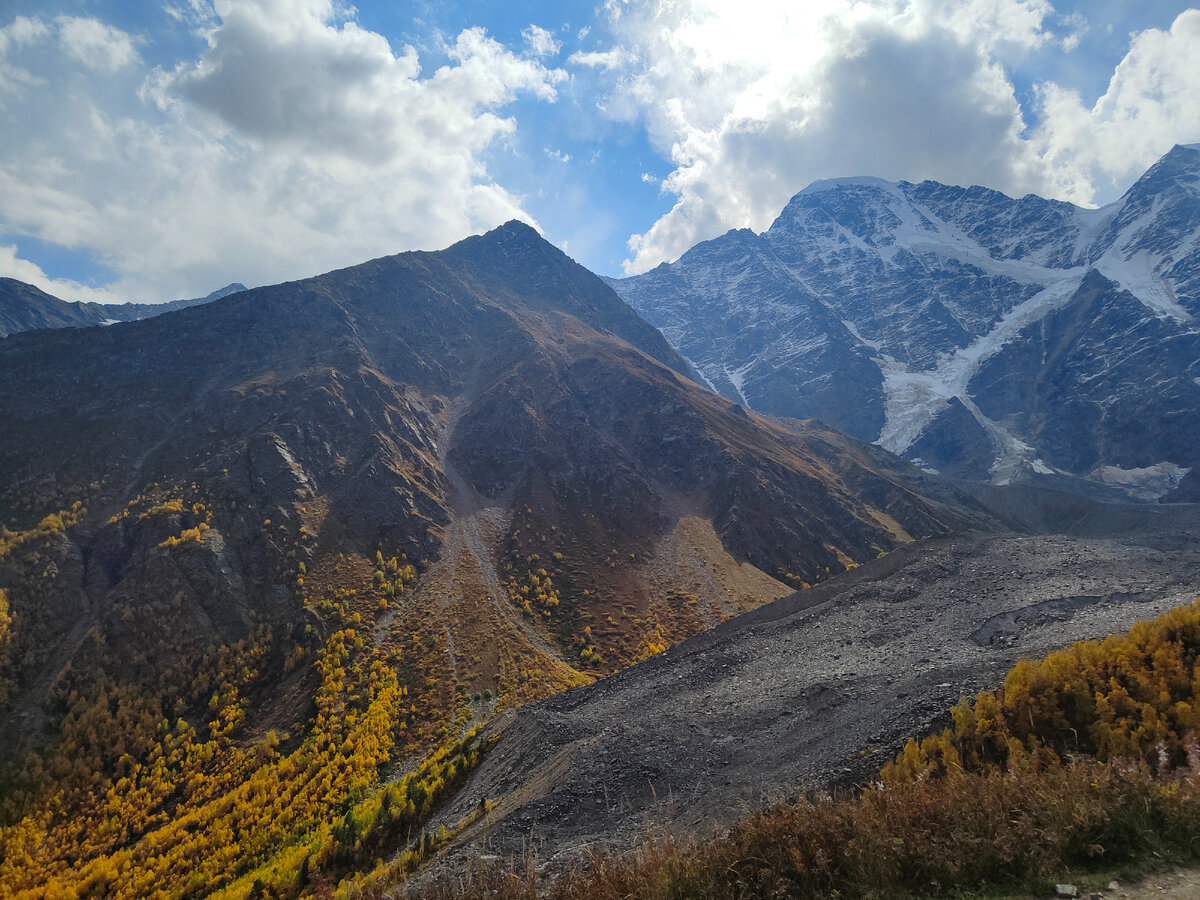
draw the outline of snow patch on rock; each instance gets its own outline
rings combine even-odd
[[[1165,461],[1151,466],[1125,469],[1115,466],[1100,466],[1090,474],[1093,479],[1107,485],[1121,487],[1134,496],[1146,500],[1156,500],[1173,490],[1191,470],[1169,461]]]

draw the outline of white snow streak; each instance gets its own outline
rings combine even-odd
[[[950,397],[958,397],[997,441],[1003,450],[995,465],[1007,467],[1006,460],[1016,456],[1026,457],[1033,450],[982,414],[969,398],[966,387],[983,362],[999,351],[1029,325],[1041,319],[1069,300],[1082,281],[1083,271],[1082,267],[1069,270],[1042,270],[1044,289],[1015,307],[1000,319],[989,333],[978,338],[968,347],[941,357],[935,370],[915,372],[887,355],[878,361],[884,375],[885,403],[885,423],[876,443],[897,455],[908,448],[943,409]]]

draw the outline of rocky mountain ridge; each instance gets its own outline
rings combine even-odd
[[[1150,500],[1172,491],[1200,458],[1194,440],[1200,424],[1200,145],[1176,146],[1112,205],[1090,210],[1032,195],[1016,200],[986,188],[848,178],[819,181],[796,195],[764,234],[738,230],[698,245],[677,260],[642,275],[609,281],[623,298],[657,326],[714,389],[730,399],[771,415],[819,419],[942,473],[1003,483],[1032,474],[1085,479]]]
[[[33,286],[12,278],[0,277],[0,339],[19,332],[46,328],[85,327],[140,320],[192,306],[205,304],[246,289],[241,283],[232,283],[201,298],[169,301],[161,304],[134,303],[108,304],[80,301],[64,301]]]

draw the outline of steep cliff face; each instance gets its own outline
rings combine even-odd
[[[812,416],[939,471],[1005,482],[1033,473],[1084,477],[1147,498],[1166,494],[1198,459],[1195,437],[1200,427],[1200,145],[1176,146],[1114,204],[1094,211],[1030,195],[1017,200],[991,190],[853,178],[817,182],[795,196],[763,235],[739,230],[697,246],[673,263],[636,277],[612,281],[615,290],[665,334],[715,390],[754,409],[777,415]]]

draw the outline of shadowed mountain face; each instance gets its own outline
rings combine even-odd
[[[1200,429],[1200,145],[1174,147],[1117,202],[1095,211],[1030,195],[1018,200],[987,189],[851,178],[817,182],[794,196],[767,232],[735,231],[692,248],[677,261],[641,275],[611,282],[620,295],[662,331],[715,390],[770,415],[817,418],[942,473],[1002,483],[1034,474],[1079,477],[1147,500],[1169,493],[1199,460],[1196,437]]]
[[[912,539],[991,521],[971,500],[935,485],[890,455],[815,425],[775,425],[690,382],[686,362],[602,282],[521,224],[511,224],[438,253],[407,253],[295,283],[266,287],[142,322],[14,335],[0,343],[0,521],[12,528],[0,553],[0,587],[6,590],[14,624],[2,645],[9,701],[0,714],[7,747],[53,737],[51,705],[95,670],[150,688],[211,650],[271,629],[275,674],[253,698],[259,719],[302,730],[307,708],[280,669],[284,655],[302,656],[347,617],[379,647],[392,647],[413,706],[406,746],[424,748],[452,721],[471,720],[627,664],[696,631]]]
[[[0,338],[20,332],[47,328],[84,327],[138,320],[213,301],[245,289],[244,285],[233,283],[202,298],[172,301],[160,304],[125,303],[121,304],[102,304],[91,302],[67,302],[44,292],[33,286],[11,278],[0,278]]]

